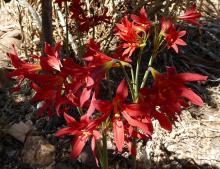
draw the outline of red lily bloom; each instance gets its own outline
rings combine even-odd
[[[183,46],[188,45],[180,38],[183,37],[186,33],[186,31],[176,31],[175,25],[169,20],[164,20],[166,19],[162,18],[161,23],[162,21],[161,26],[162,24],[161,29],[161,33],[164,34],[166,42],[168,43],[167,45],[168,49],[171,48],[173,48],[174,49],[177,54],[179,50],[178,49],[177,45],[179,45]]]
[[[113,67],[120,67],[119,61],[123,66],[129,66],[131,65],[126,62],[114,59],[106,55],[100,51],[100,45],[92,40],[89,41],[91,42],[87,45],[89,49],[88,50],[85,57],[82,59],[86,61],[88,65],[87,69],[88,73],[87,80],[87,84],[90,84],[89,86],[87,85],[87,89],[95,86],[98,86],[100,82],[103,78],[105,78],[106,73]]]
[[[19,58],[16,50],[13,44],[13,53],[9,53],[7,54],[10,59],[12,64],[12,65],[17,69],[12,72],[8,74],[8,77],[22,76],[26,76],[28,74],[32,74],[37,72],[41,70],[42,68],[40,64],[32,64],[22,60]]]
[[[135,26],[134,24],[129,21],[127,16],[126,16],[120,21],[122,22],[121,24],[117,24],[116,30],[116,34],[121,40],[126,41],[120,46],[125,49],[125,50],[122,55],[128,55],[130,57],[137,48],[139,48],[142,43],[140,38],[136,31]]]
[[[177,18],[181,20],[182,20],[197,26],[201,26],[202,25],[198,23],[197,20],[198,19],[202,16],[201,13],[196,10],[196,4],[193,4],[191,8],[186,10],[186,12],[182,15]]]
[[[99,49],[100,47],[98,43],[94,42],[94,40],[90,40],[88,44],[87,45],[87,51],[83,59],[83,60],[87,62],[88,66],[84,67],[81,66],[76,64],[72,61],[68,60],[64,61],[64,68],[65,72],[71,75],[72,79],[72,87],[76,89],[76,86],[78,86],[77,89],[78,90],[82,89],[82,92],[80,96],[80,107],[82,107],[90,98],[93,91],[99,88],[99,85],[101,81],[105,76],[109,69],[117,65],[113,61],[113,59],[102,53]]]
[[[55,70],[60,71],[60,70],[62,66],[60,59],[60,55],[61,45],[62,44],[58,43],[54,46],[56,47],[53,47],[49,44],[45,43],[44,51],[47,56],[45,57],[40,57],[40,63],[43,70],[47,71],[51,71]]]
[[[168,45],[168,49],[171,48],[173,48],[177,54],[179,50],[178,49],[177,45],[183,46],[188,45],[180,38],[183,37],[186,33],[186,31],[181,31],[177,32],[175,29],[175,27],[171,27],[167,35],[166,36],[165,40],[167,41]]]
[[[12,77],[17,77],[17,78],[19,81],[17,86],[12,89],[12,92],[18,91],[19,90],[21,85],[23,81],[26,77],[26,76],[30,74],[34,74],[40,71],[42,68],[40,64],[35,64],[29,63],[25,61],[20,59],[14,45],[13,46],[13,52],[7,54],[10,59],[12,64],[16,69],[11,72],[7,74],[7,77],[11,78]]]
[[[69,59],[66,59],[63,63],[63,71],[71,77],[71,82],[66,85],[65,86],[66,90],[71,92],[73,95],[77,95],[80,99],[79,105],[76,105],[82,108],[86,102],[90,99],[93,89],[98,85],[98,81],[96,84],[90,72],[91,71],[90,68],[86,67],[81,67],[83,66],[74,63],[73,60]]]
[[[60,71],[61,63],[59,55],[60,46],[59,42],[58,44],[56,44],[55,48],[54,48],[47,44],[45,44],[45,53],[49,56],[45,57],[42,57],[34,55],[33,54],[32,58],[40,60],[40,64],[35,64],[29,63],[25,61],[20,60],[16,51],[14,47],[13,46],[14,50],[13,53],[9,53],[8,56],[10,59],[12,63],[12,65],[17,69],[7,75],[10,77],[19,76],[23,76],[25,77],[30,74],[34,74],[37,73],[42,70],[51,71],[56,70]]]
[[[73,158],[77,158],[81,152],[87,141],[91,138],[91,147],[93,151],[94,156],[96,157],[95,152],[95,144],[96,140],[100,139],[100,133],[96,130],[103,120],[103,117],[98,118],[100,119],[93,120],[89,120],[86,115],[83,115],[78,123],[73,117],[72,117],[65,113],[64,112],[64,117],[67,123],[68,127],[61,129],[56,133],[56,136],[59,137],[64,135],[68,135],[75,136],[73,139],[72,146],[72,156]],[[98,161],[96,161],[97,163],[98,166]]]
[[[177,120],[176,113],[180,113],[182,109],[182,107],[187,107],[188,105],[186,101],[185,102],[186,99],[196,105],[201,106],[203,105],[203,102],[201,98],[197,95],[189,88],[184,85],[186,82],[201,81],[207,80],[207,76],[203,76],[198,74],[188,73],[179,73],[177,74],[174,67],[168,67],[167,69],[167,73],[165,74],[161,74],[156,71],[157,70],[152,69],[152,73],[155,79],[155,80],[152,87],[150,88],[145,88],[141,90],[141,96],[140,100],[141,100],[150,104],[154,107],[154,112],[153,110],[152,116],[156,118],[160,123],[161,126],[166,129],[170,131],[172,130],[172,127],[170,123]]]
[[[132,60],[129,55],[130,54],[123,54],[124,50],[122,47],[123,46],[118,46],[115,50],[115,52],[112,56],[112,58],[114,58],[118,60],[122,60],[126,62],[132,62]]]
[[[146,12],[144,7],[142,7],[140,11],[140,16],[139,16],[132,14],[131,16],[132,20],[138,25],[137,28],[137,30],[144,31],[148,31],[151,26],[152,26],[152,22],[148,20],[148,17],[147,12]]]
[[[141,107],[139,104],[135,104],[127,105],[124,103],[128,95],[128,89],[125,80],[122,80],[117,89],[116,94],[112,102],[108,101],[99,101],[97,100],[93,103],[95,107],[98,111],[102,112],[108,116],[110,115],[113,110],[112,122],[113,124],[114,141],[119,152],[122,152],[123,147],[125,139],[125,137],[124,118],[128,123],[128,124],[134,127],[136,127],[140,129],[147,135],[151,135],[152,131],[152,126],[151,121],[145,123],[140,120],[138,120],[138,117],[148,116],[146,112],[151,110],[145,107]]]
[[[66,78],[65,75],[60,74],[56,75],[46,75],[34,74],[32,75],[28,75],[28,77],[27,78],[32,81],[31,87],[36,91],[35,95],[34,96],[31,100],[32,103],[38,102],[42,102],[42,106],[38,109],[37,114],[38,116],[42,116],[43,113],[47,110],[48,110],[48,114],[49,118],[53,113],[53,110],[55,106],[56,108],[58,103],[59,105],[61,101],[62,103],[61,94],[63,89],[63,85]],[[56,113],[59,115],[59,112]]]
[[[166,33],[167,31],[168,29],[169,31],[170,26],[171,28],[172,22],[171,20],[167,20],[163,17],[162,16],[160,23],[161,21],[161,33]]]

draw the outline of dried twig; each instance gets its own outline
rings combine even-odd
[[[67,31],[66,22],[61,11],[60,10],[58,5],[56,3],[55,5],[55,9],[59,18],[61,26],[63,27],[64,31],[65,34]],[[78,53],[77,49],[78,49],[77,45],[74,41],[72,34],[69,32],[68,33],[68,41],[70,44],[75,54],[75,58],[78,59]]]
[[[21,5],[25,5],[23,6],[27,7],[33,18],[34,19],[37,21],[38,28],[41,30],[42,26],[42,20],[41,19],[34,8],[26,1],[28,0],[17,0],[20,6]]]

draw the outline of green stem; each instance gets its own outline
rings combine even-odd
[[[137,102],[138,98],[139,85],[138,76],[139,78],[139,73],[141,61],[143,51],[142,47],[140,53],[138,57],[136,69],[135,76],[135,99]]]
[[[106,131],[103,131],[102,136],[103,149],[102,156],[102,169],[108,169],[109,167],[108,162],[108,158],[107,143],[107,136],[105,132]]]
[[[132,86],[134,90],[135,87],[135,80],[133,67],[131,67],[131,71],[132,81]]]
[[[146,70],[142,81],[140,89],[141,87],[142,89],[145,85],[149,75],[149,71],[150,73],[149,69],[152,65],[154,59],[154,55],[152,55],[149,61],[147,70]]]
[[[137,168],[136,155],[135,155],[131,157],[132,159],[131,158],[132,162],[132,169],[136,169]],[[132,144],[134,149],[136,150],[137,148],[137,140],[134,138],[133,137]]]
[[[162,38],[164,37],[160,34],[159,36],[158,34],[158,38],[156,38],[154,45],[155,46],[153,50],[152,54],[149,61],[147,70],[145,72],[140,88],[143,88],[145,85],[149,75],[150,70],[148,69],[151,67],[152,67],[153,62],[159,52],[164,49],[166,46],[162,47],[162,49],[160,50],[159,51],[160,45],[161,47],[164,41]]]
[[[139,92],[139,82],[138,80],[140,68],[141,61],[143,50],[143,48],[139,49],[141,50],[139,55],[138,57],[136,69],[135,76],[134,78],[135,82],[133,84],[135,85],[135,89],[134,94],[135,96],[133,100],[134,102],[138,102]],[[135,155],[133,156],[132,157],[132,169],[136,169],[137,165],[136,160],[136,155]],[[137,144],[137,142],[135,138],[134,138],[132,142],[132,145],[135,150],[136,150]]]
[[[77,107],[78,113],[79,111],[80,116],[84,116],[82,115],[84,114],[81,108],[79,107]]]

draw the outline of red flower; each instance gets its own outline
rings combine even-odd
[[[128,55],[129,58],[137,48],[139,48],[142,43],[139,36],[136,31],[134,24],[129,21],[127,16],[126,16],[120,21],[122,22],[121,24],[117,24],[116,30],[116,34],[121,40],[126,41],[120,46],[125,49],[122,55]]]
[[[49,75],[31,74],[33,75],[28,75],[27,78],[32,81],[31,85],[32,89],[34,89],[36,93],[35,94],[31,100],[32,103],[38,102],[42,102],[41,107],[38,109],[37,114],[38,116],[42,116],[45,111],[48,111],[48,116],[50,117],[53,113],[54,107],[57,107],[60,102],[62,102],[61,95],[63,88],[64,82],[66,78],[65,75],[60,74],[56,75]],[[57,114],[59,115],[59,113],[57,110]]]
[[[42,68],[40,64],[32,64],[22,60],[19,58],[16,50],[13,44],[13,53],[9,53],[7,54],[10,59],[12,64],[16,69],[12,72],[8,74],[8,77],[22,76],[26,76],[28,74],[32,74],[37,72],[41,70]]]
[[[140,16],[139,16],[132,14],[131,17],[134,22],[138,25],[137,28],[137,30],[144,31],[148,31],[151,26],[152,26],[152,22],[148,20],[148,16],[146,12],[144,7],[142,7],[140,11]]]
[[[144,106],[141,107],[139,104],[135,104],[127,105],[124,103],[128,95],[128,89],[125,80],[122,80],[117,89],[116,94],[112,102],[108,101],[98,101],[98,100],[93,103],[95,107],[98,111],[102,112],[108,116],[110,115],[113,110],[112,120],[113,126],[114,140],[117,148],[119,152],[123,152],[122,151],[125,139],[125,134],[124,121],[125,119],[128,123],[128,124],[134,127],[138,127],[140,129],[147,135],[151,135],[152,129],[151,121],[149,121],[145,123],[140,120],[138,120],[138,117],[146,117],[148,116],[146,112],[150,111],[148,107]]]
[[[64,117],[67,123],[68,127],[61,129],[56,133],[56,136],[59,137],[64,135],[68,135],[75,136],[73,139],[72,144],[72,156],[73,158],[77,158],[81,152],[87,141],[91,138],[91,147],[93,151],[94,156],[96,157],[95,146],[96,140],[100,139],[100,133],[96,130],[103,120],[103,117],[98,118],[100,119],[93,120],[89,120],[86,115],[83,115],[78,123],[73,117],[72,117],[65,113],[64,112]],[[98,161],[96,161],[97,163],[98,166]]]
[[[187,22],[197,26],[201,26],[202,25],[198,23],[197,20],[198,19],[202,16],[201,13],[199,13],[196,9],[196,4],[193,4],[191,8],[186,10],[186,12],[182,15],[177,18]]]
[[[12,89],[12,92],[18,91],[19,90],[21,85],[23,81],[26,77],[26,76],[30,74],[34,74],[40,71],[42,68],[40,64],[35,64],[29,63],[25,61],[20,59],[18,56],[17,52],[14,45],[13,46],[13,52],[7,54],[11,61],[11,63],[16,69],[11,72],[7,74],[7,77],[11,78],[12,77],[17,77],[17,78],[19,81],[17,86]]]
[[[182,109],[182,107],[187,107],[188,105],[186,101],[187,100],[191,101],[192,103],[196,105],[200,106],[204,105],[202,99],[189,88],[185,86],[185,82],[202,81],[207,80],[207,76],[203,76],[198,74],[188,73],[179,73],[177,74],[174,67],[168,67],[167,69],[167,73],[165,74],[161,74],[156,71],[157,70],[152,69],[152,73],[155,79],[155,80],[152,87],[150,88],[145,88],[141,90],[141,99],[140,97],[141,102],[147,103],[146,102],[152,106],[154,110],[152,114],[153,117],[157,119],[162,127],[170,131],[172,130],[172,127],[170,123],[177,120],[176,113],[180,113]]]
[[[100,45],[92,40],[91,39],[88,45],[87,44],[88,49],[83,60],[87,62],[87,66],[88,65],[86,69],[87,69],[89,76],[92,79],[97,83],[101,81],[100,80],[104,78],[107,72],[113,67],[120,67],[119,61],[123,66],[129,66],[130,68],[130,64],[126,62],[112,58],[106,55],[100,51]]]
[[[49,44],[45,43],[44,51],[47,56],[45,57],[40,57],[40,63],[43,70],[47,71],[51,71],[55,70],[60,71],[60,70],[62,66],[60,59],[60,55],[61,45],[62,44],[58,43],[54,46],[56,47],[53,47]]]
[[[162,25],[161,28],[161,32],[165,37],[165,41],[166,39],[168,49],[171,48],[173,48],[177,54],[179,50],[178,49],[177,45],[179,45],[183,46],[188,45],[180,38],[183,37],[186,33],[186,31],[176,31],[176,27],[175,26],[170,20],[165,20],[163,17],[161,21],[162,22],[161,25]]]
[[[19,76],[24,76],[24,78],[28,75],[37,73],[42,70],[49,71],[57,70],[60,71],[61,65],[61,63],[59,55],[60,47],[60,43],[58,43],[54,48],[47,44],[45,44],[45,53],[49,56],[45,57],[42,57],[34,55],[31,57],[38,60],[40,60],[40,64],[35,64],[29,63],[20,59],[14,47],[13,46],[14,50],[13,53],[9,53],[8,56],[10,58],[12,65],[17,69],[7,75],[10,77]]]
[[[76,105],[82,108],[87,101],[91,98],[91,95],[94,89],[95,91],[98,85],[99,87],[99,83],[101,79],[96,79],[93,76],[93,72],[92,68],[87,67],[83,67],[80,65],[74,63],[73,60],[69,59],[66,59],[63,63],[63,72],[64,70],[65,74],[68,74],[71,80],[65,87],[67,91],[71,91],[71,93],[77,97],[79,97],[79,105]],[[101,76],[102,76],[103,79],[103,73]],[[96,81],[96,83],[95,84],[95,79]]]
[[[167,31],[168,29],[169,31],[170,26],[171,28],[172,22],[171,20],[166,20],[163,16],[161,19],[161,33],[166,33]]]

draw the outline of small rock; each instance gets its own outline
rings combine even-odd
[[[43,167],[48,166],[54,162],[55,158],[55,147],[47,142],[43,137],[39,136],[31,136],[27,137],[24,147],[22,151],[22,160],[24,164],[27,164],[33,167]]]
[[[22,142],[24,142],[27,134],[32,130],[32,123],[30,120],[28,121],[24,123],[25,122],[20,122],[13,125],[12,125],[8,131],[8,133],[16,139]]]

